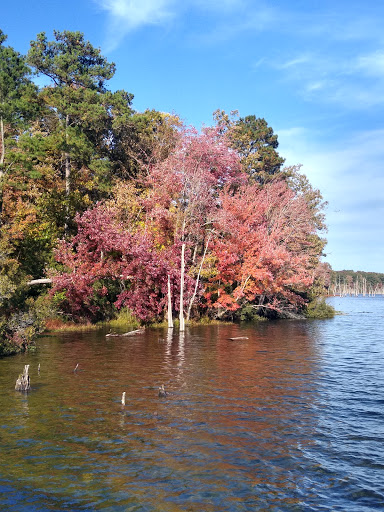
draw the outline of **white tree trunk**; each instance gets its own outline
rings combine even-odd
[[[184,284],[184,279],[185,265],[184,258],[185,248],[185,244],[184,241],[182,245],[181,260],[181,267],[180,288],[180,312],[179,316],[180,324],[179,329],[182,333],[185,329],[184,312],[183,298]]]
[[[0,121],[0,143],[1,149],[0,162],[1,166],[4,162],[5,158],[5,151],[4,132],[4,126],[3,119],[1,116]],[[0,178],[2,177],[3,173],[2,169],[0,169]]]
[[[168,274],[168,328],[173,328],[172,307],[171,290],[170,281],[170,277]]]
[[[195,286],[193,294],[190,301],[187,313],[187,321],[189,321],[192,307],[194,301],[196,296],[200,277],[202,269],[205,259],[210,239],[211,234],[209,234],[207,242],[204,251],[202,259],[200,264]]]
[[[70,187],[71,171],[70,156],[67,150],[68,146],[68,133],[69,121],[69,117],[67,114],[66,118],[65,133],[65,137],[66,149],[64,157],[65,159],[65,182],[66,196],[68,197],[70,193]]]
[[[67,201],[66,208],[66,212],[64,230],[66,234],[68,232],[69,216],[69,202],[68,202],[71,189],[71,163],[70,156],[68,152],[68,135],[69,119],[69,115],[66,115],[65,134],[66,150],[64,154],[65,166],[65,188]]]

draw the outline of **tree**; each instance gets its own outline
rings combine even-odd
[[[205,296],[209,307],[217,308],[217,315],[223,316],[239,310],[248,305],[259,311],[267,309],[284,314],[299,309],[305,303],[301,295],[313,283],[314,275],[311,260],[318,249],[311,241],[311,236],[315,233],[316,229],[311,212],[303,197],[297,197],[283,181],[268,184],[263,187],[256,185],[247,185],[239,189],[235,194],[224,191],[220,197],[222,207],[215,225],[216,231],[221,235],[216,237],[213,250],[216,260],[216,271],[206,288]]]
[[[23,271],[12,250],[12,244],[7,232],[4,228],[0,230],[0,355],[16,353],[27,348],[35,334],[41,332],[42,325],[32,297],[28,295],[27,276]]]
[[[80,32],[60,32],[54,31],[55,41],[48,42],[45,33],[38,34],[36,41],[32,41],[27,61],[40,73],[50,77],[52,84],[41,89],[40,95],[48,110],[40,125],[40,130],[43,135],[39,140],[45,146],[49,145],[47,138],[52,141],[51,148],[58,153],[56,160],[64,177],[65,184],[66,218],[66,228],[71,217],[70,203],[76,202],[76,180],[81,183],[81,175],[85,173],[91,174],[86,182],[101,180],[101,184],[109,182],[105,175],[111,170],[109,155],[113,144],[112,123],[117,116],[130,115],[132,96],[124,91],[110,92],[106,90],[106,83],[115,73],[115,65],[109,62],[101,55],[100,50],[93,47]]]
[[[278,144],[278,140],[277,136],[272,129],[263,118],[257,118],[254,114],[235,120],[236,111],[232,112],[231,118],[223,111],[218,110],[213,114],[220,129],[223,133],[227,133],[231,146],[237,151],[240,156],[243,169],[248,175],[251,181],[255,181],[262,184],[278,177],[282,177],[282,167],[284,160],[277,152]]]
[[[7,149],[11,151],[17,144],[18,137],[28,121],[35,115],[38,108],[36,97],[36,88],[32,83],[30,79],[30,70],[26,64],[24,57],[12,48],[3,44],[7,38],[5,34],[0,29],[0,219],[2,213],[3,193],[7,172],[11,169],[13,164],[12,159],[7,159]]]
[[[173,114],[165,113],[147,109],[143,112],[136,112],[130,117],[118,115],[114,120],[113,125],[113,133],[114,139],[112,151],[112,157],[117,173],[123,178],[131,177],[135,178],[148,173],[150,168],[160,162],[166,159],[175,148],[179,138],[179,134],[182,124],[178,116]]]
[[[315,224],[318,231],[326,231],[325,217],[324,210],[328,203],[322,197],[320,190],[313,188],[306,175],[301,172],[301,165],[294,165],[296,166],[291,166],[285,169],[286,176],[287,176],[286,180],[289,187],[294,191],[295,195],[303,197],[312,213]]]
[[[169,247],[158,247],[151,233],[144,229],[132,229],[119,221],[115,211],[102,205],[77,216],[78,232],[71,242],[62,241],[56,255],[58,261],[65,265],[66,270],[53,276],[54,287],[52,291],[64,312],[76,320],[86,319],[95,321],[113,316],[114,308],[128,307],[140,319],[144,321],[159,319],[164,311],[167,301],[168,275],[174,283],[179,277],[180,257],[180,243]],[[174,294],[177,295],[177,290],[173,289]]]
[[[76,218],[79,231],[70,243],[62,242],[57,257],[68,270],[55,278],[57,293],[66,292],[61,306],[78,317],[82,316],[93,317],[100,314],[100,300],[104,301],[104,310],[110,310],[105,301],[118,307],[127,306],[140,318],[144,320],[155,318],[164,313],[167,305],[168,287],[168,276],[173,300],[173,309],[180,312],[184,319],[184,295],[188,302],[189,313],[194,299],[201,291],[199,284],[202,264],[206,256],[210,238],[211,224],[219,207],[219,193],[225,186],[232,187],[242,181],[239,159],[215,130],[206,129],[200,134],[193,130],[187,130],[179,133],[175,150],[149,167],[148,174],[139,176],[136,181],[120,182],[114,190],[114,198]]]
[[[115,71],[115,67],[114,63],[109,63],[101,54],[100,50],[93,47],[90,42],[84,40],[84,35],[80,32],[60,31],[54,31],[55,41],[48,42],[44,32],[37,34],[37,40],[31,42],[31,48],[28,54],[28,61],[33,66],[41,73],[49,77],[57,87],[69,87],[75,90],[80,88],[94,90],[101,92],[105,92],[105,82],[112,77]]]
[[[205,246],[211,224],[219,206],[218,197],[219,192],[225,187],[233,188],[243,182],[245,177],[241,172],[239,158],[235,151],[230,149],[226,137],[222,135],[217,128],[206,128],[199,134],[196,130],[192,129],[182,131],[177,145],[172,153],[164,160],[159,162],[151,168],[145,183],[148,190],[146,203],[150,208],[147,223],[156,222],[172,228],[167,230],[174,239],[174,243],[178,240],[182,242],[180,291],[181,303],[179,308],[180,314],[180,323],[183,329],[184,320],[183,286],[185,263],[184,258],[186,246],[192,248],[191,258],[186,268],[196,264],[199,256],[205,259],[206,253]],[[197,285],[201,275],[201,269],[196,271]],[[196,296],[196,291],[189,297],[192,302]],[[188,317],[192,306],[191,301],[188,307]]]

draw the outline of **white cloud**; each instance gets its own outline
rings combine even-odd
[[[315,91],[319,91],[326,88],[328,84],[329,83],[325,80],[318,80],[320,81],[309,82],[306,87],[307,92],[311,93],[311,92]]]
[[[278,131],[280,154],[285,157],[287,165],[303,163],[302,172],[307,175],[311,183],[319,189],[329,204],[327,211],[327,222],[329,227],[327,252],[328,260],[335,269],[352,268],[363,270],[384,271],[382,256],[384,252],[384,226],[382,222],[384,211],[384,175],[382,171],[382,163],[384,159],[384,130],[368,130],[356,133],[348,139],[335,140],[333,144],[314,142],[319,134],[311,132],[300,126]]]
[[[108,22],[109,26],[106,46],[109,52],[116,48],[128,33],[146,25],[164,25],[193,9],[209,16],[215,15],[216,26],[212,26],[210,31],[203,34],[194,34],[193,39],[201,43],[209,44],[227,40],[246,30],[263,30],[266,25],[270,26],[272,20],[276,22],[276,11],[264,6],[263,2],[250,3],[250,0],[186,0],[182,2],[177,0],[92,0],[108,13]]]
[[[338,43],[360,43],[366,41],[375,41],[383,43],[384,41],[382,26],[382,7],[378,1],[377,6],[377,13],[373,8],[370,13],[368,9],[363,12],[360,8],[356,9],[346,9],[341,4],[339,12],[337,12],[337,4],[334,2],[335,9],[332,16],[326,8],[322,16],[314,19],[312,11],[300,20],[301,22],[297,29],[301,33],[311,38],[317,37]]]
[[[108,12],[108,19],[107,40],[105,45],[107,53],[117,47],[129,32],[145,25],[161,25],[172,19],[176,13],[175,8],[176,4],[175,0],[95,0],[102,9]]]
[[[378,51],[365,55],[358,56],[352,68],[356,72],[361,72],[368,76],[379,77],[384,77],[384,51]]]
[[[105,9],[114,20],[119,22],[125,26],[126,30],[129,30],[145,24],[158,24],[163,22],[168,19],[173,15],[171,7],[174,2],[171,0],[99,0],[99,3],[103,9]]]
[[[311,63],[313,59],[309,54],[306,54],[302,55],[298,55],[298,56],[294,58],[284,62],[277,66],[281,69],[297,68],[298,67],[303,65],[307,65]]]

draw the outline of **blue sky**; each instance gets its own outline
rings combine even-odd
[[[268,1],[246,0],[69,0],[18,0],[2,5],[0,27],[8,36],[8,44],[24,54],[38,32],[45,31],[51,40],[53,30],[79,30],[117,66],[117,72],[110,84],[111,90],[123,88],[135,95],[134,108],[140,111],[148,108],[177,113],[186,123],[198,126],[212,123],[212,112],[218,108],[228,111],[238,110],[241,116],[252,114],[265,118],[279,136],[279,151],[288,164],[303,164],[302,170],[329,203],[327,210],[328,234],[327,259],[335,270],[348,269],[384,272],[384,3],[380,0],[331,0],[282,0]]]

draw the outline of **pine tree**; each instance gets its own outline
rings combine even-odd
[[[29,64],[35,68],[37,72],[50,78],[51,84],[41,90],[40,95],[47,108],[46,119],[42,120],[42,129],[46,131],[44,144],[47,144],[47,137],[52,139],[53,151],[59,151],[59,170],[64,178],[66,211],[65,227],[68,231],[68,224],[78,208],[77,204],[82,197],[94,194],[97,197],[87,198],[92,202],[98,199],[97,195],[102,187],[111,168],[108,156],[111,143],[114,115],[130,115],[132,96],[124,91],[110,92],[106,90],[106,83],[115,73],[115,63],[110,63],[101,55],[100,50],[93,47],[84,37],[83,33],[66,31],[60,32],[54,31],[55,41],[48,42],[45,33],[38,34],[37,39],[31,42],[31,47],[27,57]],[[79,184],[85,171],[87,175],[84,181],[92,188],[86,191],[76,189],[76,180]]]
[[[8,171],[12,168],[12,150],[16,145],[18,136],[25,127],[29,120],[36,114],[38,107],[36,92],[36,88],[29,78],[31,73],[29,68],[26,63],[24,57],[11,47],[3,45],[7,37],[0,29],[0,217],[1,217],[3,201],[3,192]]]

